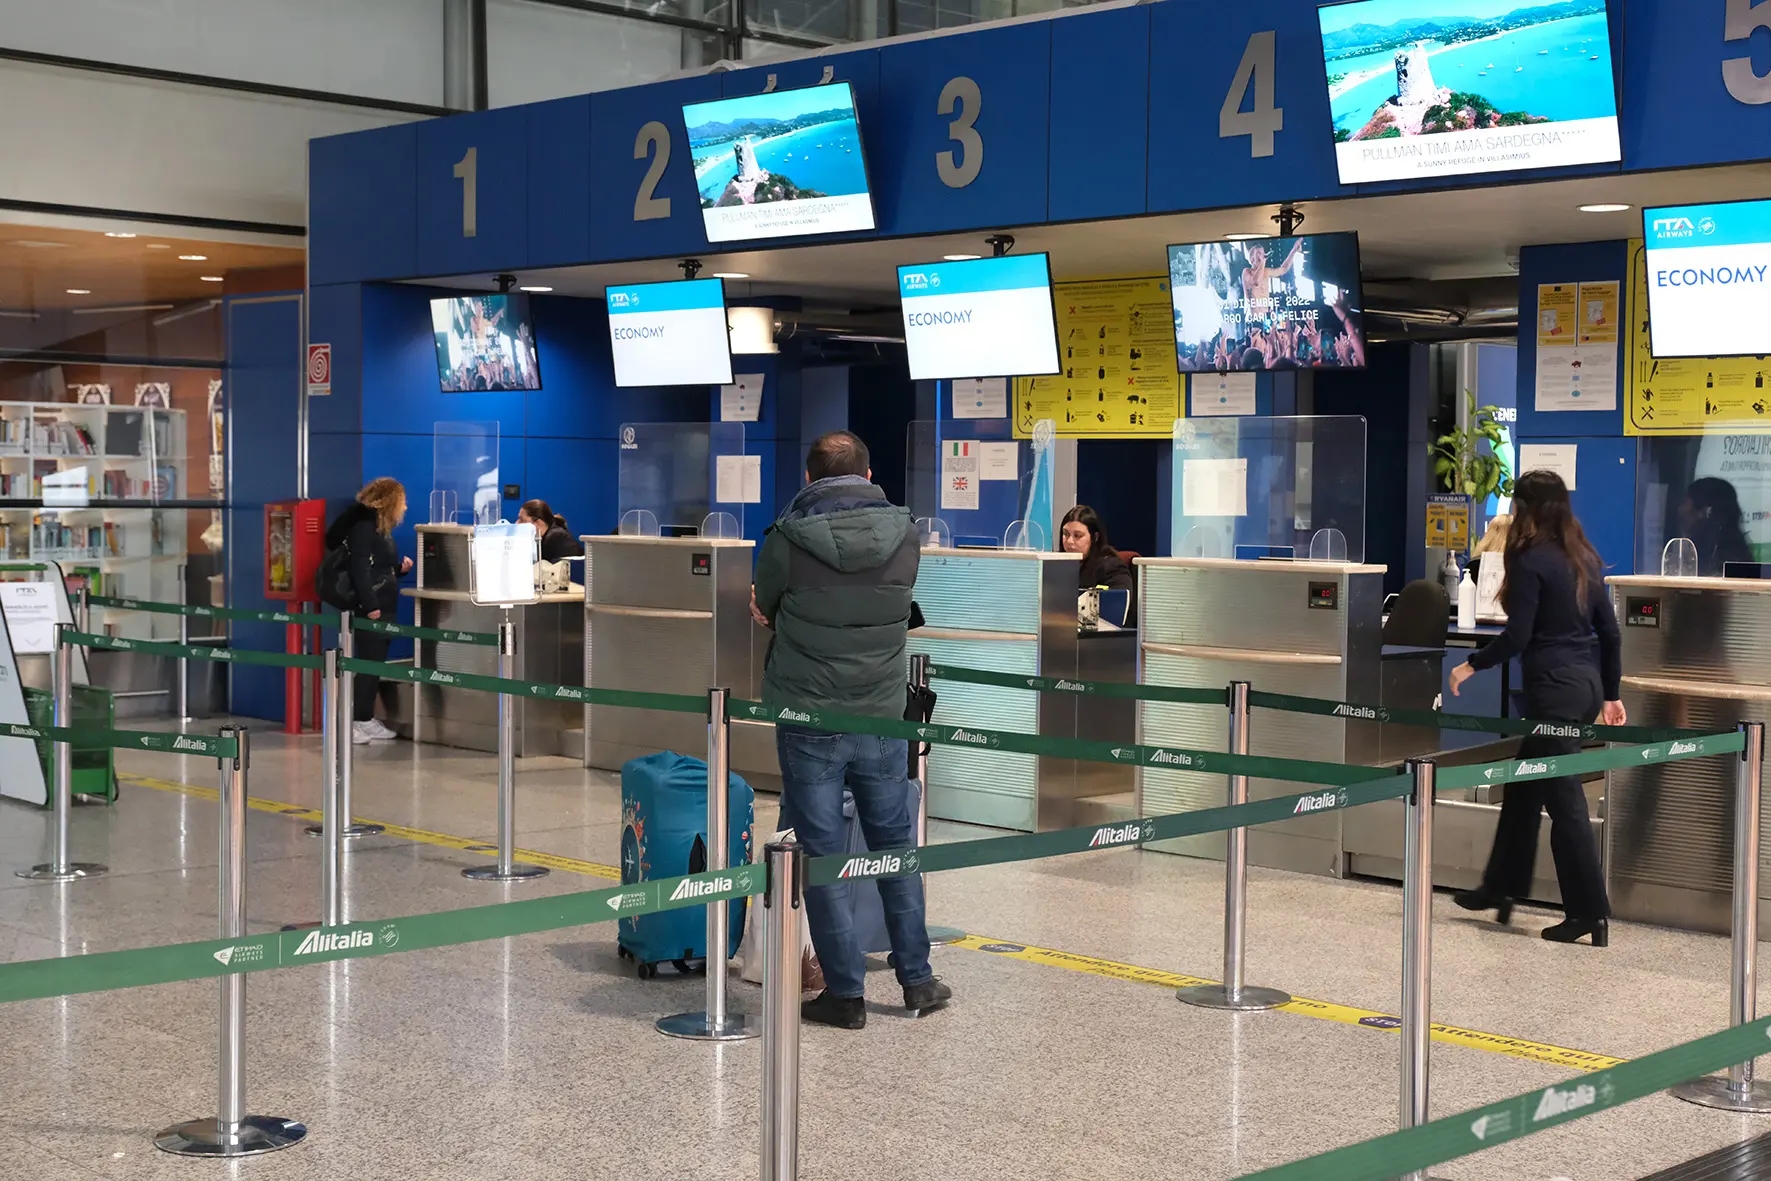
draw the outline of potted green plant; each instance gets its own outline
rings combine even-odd
[[[1512,496],[1514,481],[1505,453],[1505,437],[1498,418],[1499,408],[1491,405],[1477,406],[1474,391],[1467,391],[1468,426],[1454,428],[1448,433],[1440,436],[1432,450],[1435,475],[1450,492],[1466,498],[1470,510],[1469,535],[1472,544],[1479,535],[1479,516],[1491,495]]]

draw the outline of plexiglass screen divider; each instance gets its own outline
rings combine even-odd
[[[1700,436],[1640,438],[1637,449],[1635,570],[1684,577],[1724,577],[1727,563],[1771,562],[1771,435],[1717,433]],[[1613,573],[1629,556],[1600,553]],[[1679,540],[1690,546],[1692,553],[1686,556]]]
[[[450,421],[434,423],[433,432],[433,471],[431,505],[434,523],[489,524],[500,521],[502,501],[499,474],[500,425],[496,422]],[[439,511],[449,514],[440,521],[434,517]]]
[[[636,512],[651,514],[654,532],[640,535],[699,535],[711,514],[729,515],[741,537],[745,503],[760,501],[756,459],[745,459],[743,425],[738,423],[631,423],[621,426],[618,445],[618,502],[625,534],[627,517]]]
[[[1047,549],[1050,541],[1055,470],[1055,427],[1049,422],[1036,423],[1033,441],[1010,438],[1003,420],[913,420],[907,430],[906,500],[926,545]]]
[[[1171,550],[1174,556],[1245,559],[1314,557],[1318,560],[1363,563],[1365,552],[1366,423],[1361,416],[1305,416],[1269,418],[1182,419],[1174,423]]]

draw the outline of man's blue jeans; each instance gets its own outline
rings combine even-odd
[[[908,809],[907,741],[870,736],[837,734],[778,725],[777,744],[784,784],[781,802],[781,828],[793,828],[810,857],[843,854],[847,831],[842,806],[845,785],[852,796],[869,850],[900,848],[916,844],[914,821]],[[838,997],[864,996],[864,956],[853,933],[853,883],[843,883],[807,888],[807,920],[829,992]],[[910,986],[932,978],[921,874],[877,879],[899,983]]]

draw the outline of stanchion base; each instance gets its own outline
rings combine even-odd
[[[1283,991],[1268,988],[1244,986],[1234,994],[1223,984],[1192,985],[1176,991],[1177,999],[1192,1006],[1228,1011],[1257,1011],[1274,1009],[1290,1003],[1294,998]]]
[[[730,1041],[756,1039],[761,1035],[760,1024],[744,1014],[728,1013],[723,1023],[715,1026],[705,1011],[662,1017],[655,1024],[656,1030],[668,1036],[690,1040],[713,1041]]]
[[[967,937],[967,933],[958,928],[929,924],[926,929],[931,945],[948,945],[960,942]]]
[[[340,834],[343,839],[353,839],[385,833],[386,828],[380,824],[359,822],[344,827]],[[318,837],[324,835],[323,825],[310,825],[305,830],[309,835]]]
[[[1679,1099],[1702,1106],[1741,1113],[1771,1113],[1771,1085],[1757,1080],[1750,1083],[1745,1091],[1737,1091],[1733,1089],[1727,1076],[1708,1075],[1671,1088],[1670,1094]]]
[[[462,876],[475,880],[508,881],[536,879],[546,875],[551,871],[546,867],[518,863],[512,865],[509,872],[502,872],[496,864],[470,867],[462,870]]]
[[[194,1120],[165,1129],[155,1137],[154,1144],[160,1150],[179,1155],[211,1157],[233,1157],[259,1155],[289,1147],[302,1141],[308,1133],[305,1125],[278,1117],[247,1116],[233,1134],[226,1133],[216,1118]]]
[[[108,873],[108,867],[101,864],[72,862],[64,867],[59,868],[51,864],[39,864],[28,870],[15,871],[15,876],[23,879],[62,882],[91,877],[101,876]]]

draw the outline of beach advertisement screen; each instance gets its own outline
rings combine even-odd
[[[1771,199],[1644,209],[1644,224],[1651,353],[1658,358],[1745,356],[1771,355]]]
[[[1366,365],[1357,234],[1337,233],[1310,236],[1170,245],[1169,266],[1179,369],[1183,372],[1220,372],[1314,368],[1357,368]]]
[[[606,292],[614,367],[617,387],[731,384],[733,380],[731,354],[723,287],[720,278],[609,287]]]
[[[1333,121],[1339,179],[1346,184],[1610,162],[1621,159],[1606,0],[1567,0],[1534,4],[1521,0],[1355,0],[1318,9]]]
[[[685,105],[683,109],[707,239],[713,243],[874,229],[875,222],[851,85],[845,82]]]
[[[1048,256],[1043,253],[899,267],[900,292],[911,378],[918,380],[1050,375],[1059,372],[1057,337]]]
[[[430,304],[441,391],[450,392],[539,390],[541,385],[534,333],[527,294],[515,293],[435,299]]]

